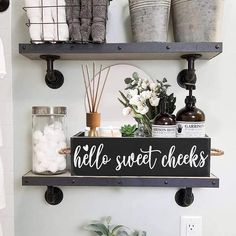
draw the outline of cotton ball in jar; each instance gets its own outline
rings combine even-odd
[[[47,140],[55,139],[55,134],[54,130],[52,126],[45,126],[44,129],[44,134]]]
[[[56,173],[58,171],[58,167],[57,163],[53,162],[51,162],[48,168],[49,171],[53,173]]]
[[[36,130],[33,134],[33,142],[35,143],[39,142],[42,138],[43,137],[43,133],[39,130]]]
[[[58,169],[61,170],[61,171],[66,169],[66,160],[63,161],[59,164]]]
[[[57,121],[54,123],[54,129],[58,130],[62,130],[62,123]]]
[[[37,153],[41,151],[41,152],[45,152],[46,151],[48,146],[47,143],[42,142],[38,142],[34,147],[35,154],[36,153]]]
[[[39,151],[37,153],[36,151],[34,155],[36,160],[40,162],[46,161],[47,159],[47,155],[46,157],[45,152]]]
[[[63,130],[55,130],[54,132],[56,141],[58,142],[62,142],[66,140],[65,133],[64,134]]]
[[[35,167],[34,168],[35,172],[40,173],[42,173],[48,170],[41,164],[37,164],[33,166]]]
[[[57,144],[57,148],[60,152],[61,149],[65,149],[67,146],[66,142],[61,142]]]

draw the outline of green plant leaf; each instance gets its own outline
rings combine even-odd
[[[127,97],[120,91],[119,92],[124,100],[125,100],[126,103],[129,103],[129,101]]]
[[[128,105],[124,102],[119,98],[118,97],[119,102],[124,106],[126,107]]]
[[[113,234],[118,230],[126,227],[122,225],[119,225],[115,226],[112,230],[112,234]]]
[[[107,227],[103,224],[97,223],[99,224],[90,224],[86,226],[86,228],[88,231],[92,231],[98,233],[96,232],[100,232],[102,236],[102,234],[108,235],[109,231]]]
[[[165,83],[167,82],[167,79],[165,78],[163,78],[162,82]]]
[[[132,82],[132,78],[127,78],[123,81],[125,81],[125,84],[130,84]]]
[[[131,85],[125,88],[125,90],[134,89],[136,87],[136,83],[135,85]]]
[[[139,80],[139,76],[137,72],[134,72],[132,76],[135,80]]]

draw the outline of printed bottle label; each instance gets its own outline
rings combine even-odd
[[[205,122],[187,122],[177,121],[177,137],[205,137]]]
[[[177,137],[176,136],[176,125],[152,125],[152,137],[169,138]]]

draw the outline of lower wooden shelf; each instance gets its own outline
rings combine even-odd
[[[60,203],[63,199],[63,193],[61,189],[54,186],[102,186],[131,187],[175,187],[180,188],[175,195],[175,200],[178,205],[182,207],[187,207],[191,205],[194,201],[194,196],[191,188],[219,188],[219,178],[218,178],[212,174],[210,177],[110,177],[106,176],[102,177],[88,176],[72,176],[69,172],[59,175],[37,175],[30,171],[22,177],[22,186],[47,186],[47,189],[45,193],[45,201],[51,205],[56,205]]]
[[[31,170],[22,177],[22,185],[25,186],[111,186],[134,187],[173,187],[206,188],[219,188],[219,178],[218,178],[212,174],[210,177],[148,177],[110,177],[78,176],[72,176],[69,172],[59,175],[50,175],[52,176],[44,175],[39,175],[33,174]]]

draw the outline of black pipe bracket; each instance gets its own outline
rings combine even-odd
[[[178,205],[182,207],[189,207],[194,201],[194,196],[192,190],[193,189],[188,187],[184,189],[180,189],[175,195],[175,200]]]
[[[63,74],[59,71],[54,69],[53,64],[54,66],[54,61],[60,59],[60,56],[50,55],[41,55],[40,58],[44,60],[46,60],[47,64],[47,69],[45,77],[45,81],[48,87],[52,89],[57,89],[61,87],[64,83],[64,78]]]
[[[196,59],[198,59],[202,56],[199,54],[186,54],[188,55],[184,55],[180,58],[186,59],[188,62],[188,69],[185,69],[180,72],[177,77],[177,82],[179,86],[183,88],[188,90],[192,90],[196,89],[195,83],[196,85],[197,78],[195,70],[195,63]]]
[[[45,199],[48,204],[52,205],[56,205],[60,204],[63,199],[63,193],[61,189],[57,187],[51,186],[47,186],[47,189],[45,193]]]
[[[2,12],[6,11],[9,7],[10,3],[9,0],[0,0],[0,12]]]

